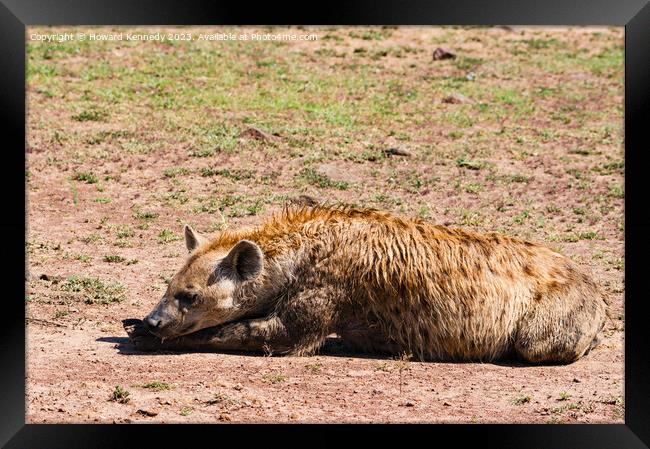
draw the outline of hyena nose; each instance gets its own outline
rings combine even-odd
[[[161,320],[159,319],[155,319],[150,317],[146,317],[144,320],[145,327],[152,330],[158,328],[161,324]]]

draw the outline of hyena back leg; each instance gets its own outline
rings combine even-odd
[[[272,354],[310,355],[322,345],[327,335],[333,331],[336,313],[334,305],[333,296],[340,293],[332,288],[315,288],[294,293],[279,304],[271,315],[265,318],[236,322],[220,327],[216,336],[210,341],[210,345],[216,349],[224,349],[262,351]]]
[[[395,342],[390,340],[383,332],[373,329],[358,327],[351,327],[338,331],[338,335],[341,337],[343,349],[350,351],[373,354],[392,355],[398,355],[401,351],[401,347]]]
[[[570,363],[576,361],[587,353],[597,344],[598,334],[603,328],[605,320],[604,306],[595,300],[585,300],[570,297],[566,298],[548,298],[546,304],[541,304],[523,318],[516,333],[515,342],[515,351],[521,359],[533,363]]]

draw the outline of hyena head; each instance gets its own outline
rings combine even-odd
[[[240,318],[245,312],[237,305],[237,296],[244,284],[259,278],[263,269],[263,253],[256,243],[246,240],[241,240],[230,248],[211,250],[201,254],[191,254],[182,269],[173,276],[163,297],[150,313],[143,320],[146,327],[155,335],[165,338],[173,338]],[[207,240],[186,225],[185,230],[185,239],[187,248],[191,253]]]

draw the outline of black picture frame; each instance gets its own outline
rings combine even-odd
[[[338,1],[314,5],[272,2],[256,5],[246,2],[176,2],[172,0],[120,1],[105,2],[73,0],[62,2],[2,0],[0,4],[0,83],[1,115],[6,131],[1,141],[5,168],[1,179],[4,204],[11,203],[0,219],[0,229],[4,236],[6,289],[0,337],[1,366],[0,385],[0,443],[9,448],[120,447],[145,444],[156,446],[171,441],[170,433],[180,433],[181,439],[197,445],[199,436],[208,438],[216,444],[223,444],[243,426],[168,425],[140,426],[25,424],[25,308],[20,299],[25,293],[25,285],[16,259],[26,261],[25,251],[16,235],[26,231],[26,202],[24,170],[25,120],[25,52],[26,26],[38,25],[283,24],[324,25],[447,25],[602,25],[625,26],[625,265],[625,424],[597,425],[445,425],[409,426],[409,439],[421,438],[434,444],[447,440],[463,447],[476,440],[482,446],[529,448],[640,448],[650,446],[650,361],[649,343],[642,285],[645,273],[645,255],[650,247],[650,213],[644,203],[643,179],[645,150],[650,149],[650,139],[642,123],[648,123],[650,75],[650,5],[647,0],[591,1],[527,0],[463,1],[358,2],[354,4]],[[310,441],[335,442],[342,437],[325,426],[267,426],[257,432],[243,432],[272,441],[281,433],[314,432]],[[369,432],[380,439],[405,426],[375,426]]]

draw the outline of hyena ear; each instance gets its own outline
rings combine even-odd
[[[188,225],[185,225],[184,229],[185,241],[188,251],[192,252],[195,248],[204,243],[207,242],[207,238],[206,238],[195,231]]]
[[[258,245],[251,241],[247,240],[241,240],[236,244],[222,261],[219,268],[224,271],[229,276],[241,281],[252,279],[259,275],[262,269],[263,263],[263,254]]]

